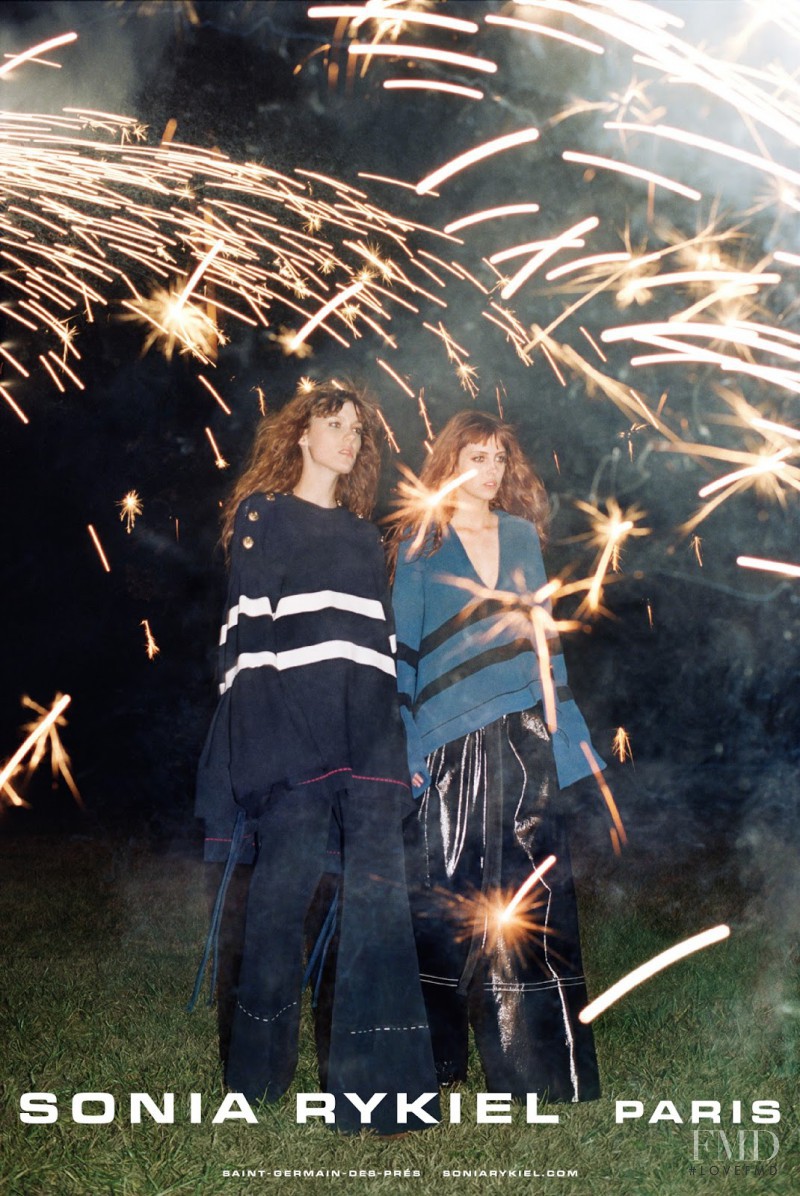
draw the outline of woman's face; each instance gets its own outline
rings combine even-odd
[[[460,452],[457,460],[456,473],[460,475],[470,470],[477,470],[476,474],[459,487],[459,493],[475,499],[491,502],[496,496],[502,482],[507,462],[507,453],[493,436],[487,443],[468,443]]]
[[[320,416],[312,416],[308,426],[299,440],[305,462],[327,469],[338,475],[348,475],[353,468],[362,444],[363,424],[352,401],[347,400],[338,412]]]

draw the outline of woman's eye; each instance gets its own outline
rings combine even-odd
[[[356,435],[360,437],[363,436],[363,430],[361,427],[357,427],[353,429],[353,430]]]

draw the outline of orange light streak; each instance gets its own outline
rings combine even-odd
[[[352,56],[366,56],[380,55],[442,62],[446,64],[467,69],[471,69],[493,74],[497,72],[497,64],[486,59],[420,46],[395,44],[387,45],[353,43],[348,46],[348,54]]]
[[[487,15],[483,17],[486,24],[502,26],[526,32],[532,32],[562,41],[571,45],[599,55],[604,54],[604,48],[598,44],[557,29],[518,19],[492,15]]]
[[[551,854],[542,863],[538,865],[524,882],[500,915],[500,921],[505,922],[513,916],[514,912],[526,895],[556,862],[556,856]]]
[[[579,270],[613,262],[631,260],[631,254],[624,252],[611,252],[586,257],[575,261],[569,262],[550,271],[544,276],[548,282]]]
[[[660,186],[695,202],[702,198],[702,193],[659,174],[625,163],[599,156],[572,151],[563,151],[562,160],[604,168]]]
[[[382,87],[387,90],[415,90],[432,91],[451,94],[468,99],[479,100],[484,99],[484,93],[478,89],[456,84],[452,84],[430,79],[390,79],[384,81]]]
[[[761,462],[731,473],[715,480],[702,488],[698,492],[699,497],[704,498],[733,483],[742,479],[776,471],[787,456],[791,455],[795,450],[791,448],[784,448],[770,457],[764,458]]]
[[[29,424],[30,420],[24,412],[14,400],[6,388],[0,383],[0,394],[6,402],[25,425]]]
[[[224,469],[228,467],[228,463],[224,458],[221,453],[213,435],[209,427],[205,427],[204,430],[215,455],[215,463],[218,469]]]
[[[288,344],[288,352],[295,352],[306,339],[311,332],[335,309],[363,290],[365,283],[360,280],[339,293],[321,308],[295,335]]]
[[[451,233],[479,222],[517,214],[532,214],[540,211],[540,205],[533,203],[521,203],[500,206],[490,209],[486,209],[460,218],[446,225],[444,229],[444,233]]]
[[[232,412],[230,408],[225,402],[210,382],[203,376],[198,374],[198,379],[206,388],[225,413],[230,416]]]
[[[0,790],[6,784],[29,751],[34,748],[39,740],[48,733],[66,707],[71,701],[71,695],[62,695],[20,746],[0,772]]]
[[[78,36],[74,31],[45,41],[9,59],[0,69],[0,78],[9,74],[18,66],[52,49],[69,44],[77,40]]]
[[[627,835],[617,806],[610,789],[596,761],[588,743],[581,741],[580,746],[608,808],[611,817],[619,839],[623,844],[627,844]]]
[[[386,362],[379,358],[376,358],[377,364],[385,371],[410,398],[415,398],[414,392],[407,383],[403,381],[400,377]]]
[[[505,300],[511,297],[536,271],[543,264],[563,248],[572,240],[580,236],[585,232],[591,231],[599,225],[599,220],[595,217],[589,217],[568,229],[557,237],[552,239],[549,246],[544,248],[524,265],[501,290],[501,298]]]
[[[309,19],[340,18],[344,17],[355,20],[359,27],[366,21],[374,21],[383,22],[389,25],[400,24],[423,24],[448,29],[456,32],[477,33],[480,27],[475,22],[412,9],[379,6],[372,1],[360,6],[352,5],[322,5],[309,7],[306,14]]]
[[[87,527],[103,567],[107,573],[111,573],[111,568],[105,553],[100,542],[99,538],[93,525],[89,524]]]
[[[429,193],[442,182],[464,169],[497,153],[537,140],[539,136],[538,129],[531,127],[514,133],[495,138],[456,157],[421,180],[416,187],[417,194],[421,195]]]
[[[623,977],[581,1011],[578,1016],[581,1023],[588,1024],[636,986],[642,983],[676,962],[697,951],[727,939],[730,934],[730,928],[723,924],[700,933],[666,950]]]

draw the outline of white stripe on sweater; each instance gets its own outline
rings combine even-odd
[[[240,613],[250,617],[269,616],[276,620],[284,617],[330,609],[337,609],[381,621],[386,618],[380,601],[342,592],[324,590],[286,596],[279,600],[274,612],[269,597],[250,598],[243,594],[230,609],[227,620],[221,631],[219,645],[225,644],[230,629],[238,624]]]
[[[239,672],[245,669],[271,667],[281,671],[323,661],[339,659],[349,660],[355,663],[376,668],[395,677],[395,663],[391,657],[375,650],[345,640],[332,640],[277,653],[268,651],[243,653],[238,657],[235,664],[226,672],[224,681],[220,687],[221,694],[230,688]]]

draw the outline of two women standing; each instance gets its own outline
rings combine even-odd
[[[329,1045],[319,1066],[325,1089],[335,1095],[339,1128],[361,1129],[354,1106],[338,1096],[406,1093],[408,1101],[466,1075],[468,1024],[472,1023],[490,1089],[562,1100],[589,1099],[599,1093],[591,1033],[577,1022],[577,1010],[586,1002],[569,859],[556,791],[589,771],[579,744],[590,737],[567,689],[561,658],[550,645],[558,702],[558,730],[551,739],[541,712],[541,686],[525,603],[546,582],[536,529],[547,503],[509,428],[494,418],[466,413],[449,422],[434,445],[421,479],[432,488],[472,470],[417,551],[409,546],[414,527],[396,528],[395,616],[400,634],[398,677],[408,749],[398,708],[391,615],[380,537],[364,517],[370,514],[378,478],[377,417],[371,404],[357,392],[332,385],[295,398],[260,428],[251,459],[228,503],[224,524],[231,555],[229,600],[220,643],[220,701],[200,765],[197,812],[206,820],[207,858],[245,858],[258,845],[247,908],[244,950],[225,1077],[228,1087],[253,1098],[277,1099],[289,1086],[296,1066],[306,916],[321,878],[341,868],[341,891]],[[512,941],[485,912],[521,884],[549,852],[558,860],[538,887],[534,933]],[[424,1118],[398,1123],[393,1099],[379,1103],[371,1123],[383,1134],[424,1127]],[[402,823],[405,818],[413,920],[413,933],[404,874]],[[464,583],[487,591],[483,600],[470,606]],[[421,803],[410,801],[409,770]]]

